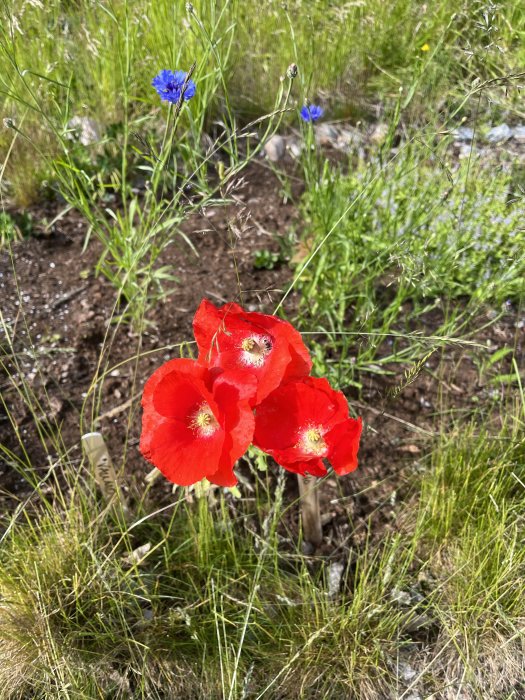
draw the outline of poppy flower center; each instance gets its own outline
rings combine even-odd
[[[220,426],[209,405],[204,401],[191,416],[190,428],[201,437],[208,437],[214,434]]]
[[[307,454],[311,454],[317,456],[321,456],[325,454],[327,449],[327,445],[323,438],[322,427],[309,426],[301,432],[299,441],[297,447]]]
[[[241,356],[243,363],[251,366],[260,367],[264,364],[266,358],[270,353],[272,349],[272,343],[269,337],[265,336],[253,335],[243,339],[240,346],[242,351]]]

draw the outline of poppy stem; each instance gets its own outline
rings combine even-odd
[[[311,475],[305,476],[298,474],[299,493],[301,501],[301,514],[304,539],[317,547],[322,541],[322,529],[319,502],[319,494],[316,485],[317,478]]]

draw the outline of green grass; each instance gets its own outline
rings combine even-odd
[[[197,92],[187,125],[194,136],[191,151],[196,147],[203,126],[210,127],[215,119],[229,123],[270,113],[281,79],[292,60],[299,64],[299,80],[292,96],[299,106],[305,98],[321,99],[332,117],[375,118],[378,112],[387,114],[401,93],[407,121],[442,121],[452,112],[459,118],[483,111],[489,119],[503,117],[510,106],[520,110],[518,90],[498,88],[498,83],[478,94],[483,99],[463,104],[465,94],[478,90],[481,83],[519,73],[524,63],[525,13],[511,0],[487,6],[485,2],[443,2],[423,5],[403,0],[392,2],[334,3],[323,0],[295,0],[285,6],[279,1],[231,0],[221,3],[195,1],[190,13],[183,2],[132,3],[127,1],[62,3],[57,0],[20,6],[12,0],[4,0],[1,5],[0,90],[3,114],[15,120],[39,148],[52,155],[56,147],[49,131],[65,130],[71,116],[87,116],[100,122],[101,135],[113,140],[114,129],[129,123],[146,136],[153,132],[159,116],[158,100],[149,83],[161,67],[186,68],[196,61]],[[39,185],[52,175],[44,158],[35,159],[30,144],[20,138],[4,173],[15,199],[23,205],[39,197]],[[10,151],[13,135],[6,131],[0,137],[2,161]]]
[[[140,330],[144,311],[165,297],[164,283],[176,281],[171,271],[157,262],[165,249],[181,237],[192,247],[188,238],[181,233],[181,223],[206,205],[220,206],[231,201],[231,187],[245,166],[260,153],[264,143],[279,127],[288,108],[294,81],[290,78],[276,83],[271,111],[243,128],[238,125],[229,101],[225,80],[233,27],[223,28],[226,10],[212,9],[204,24],[193,8],[187,12],[187,30],[191,37],[187,50],[198,47],[199,63],[193,61],[192,74],[199,86],[190,104],[157,106],[160,100],[151,87],[151,79],[161,68],[152,66],[147,81],[137,75],[136,52],[152,46],[140,33],[141,17],[132,15],[126,2],[111,8],[96,4],[88,12],[94,11],[92,22],[109,23],[103,33],[111,33],[112,77],[120,80],[103,98],[119,105],[120,113],[109,122],[107,109],[105,124],[91,121],[88,141],[82,135],[81,116],[74,114],[77,80],[87,89],[97,73],[92,64],[97,44],[90,44],[88,19],[83,15],[73,30],[84,35],[88,44],[81,44],[91,57],[82,72],[83,53],[78,58],[78,73],[60,77],[40,69],[21,69],[20,50],[25,58],[31,54],[27,42],[22,47],[13,28],[14,17],[3,27],[0,39],[0,51],[6,70],[3,95],[15,111],[5,123],[12,132],[0,178],[6,175],[9,189],[16,199],[16,182],[9,182],[9,167],[15,167],[18,178],[24,166],[19,160],[21,143],[29,146],[52,180],[52,187],[69,206],[82,214],[89,224],[86,247],[92,234],[102,243],[102,253],[95,272],[101,272],[119,291],[118,305],[124,318]],[[222,132],[214,140],[203,132],[216,90],[222,89],[224,97],[221,118]],[[41,19],[51,39],[58,27],[69,21],[60,7],[50,7]],[[180,19],[174,6],[163,10],[156,5],[151,7],[153,18],[163,28]],[[182,45],[177,55],[159,56],[160,66],[180,67]],[[60,46],[70,70],[73,48],[66,39]],[[138,94],[136,79],[148,91],[149,99]],[[157,36],[150,38],[158,51],[164,42]],[[174,37],[169,35],[169,46],[175,46]],[[97,87],[102,91],[105,85],[103,79]],[[253,129],[260,139],[254,143]],[[139,108],[147,100],[147,110]],[[53,51],[58,46],[53,37]]]
[[[509,163],[469,159],[464,162],[451,160],[449,139],[418,132],[392,156],[381,150],[362,160],[353,159],[338,167],[317,156],[305,155],[306,190],[300,201],[303,223],[301,258],[297,263],[295,277],[288,291],[298,291],[301,300],[297,322],[303,331],[319,332],[320,345],[316,346],[319,371],[333,373],[339,384],[355,383],[358,373],[393,363],[419,362],[446,340],[473,331],[470,321],[484,310],[505,308],[505,304],[519,303],[525,290],[524,231],[525,199]],[[418,340],[414,331],[430,323],[435,340],[429,344]]]
[[[333,2],[194,2],[190,12],[183,2],[2,2],[0,22],[0,91],[3,111],[15,124],[0,133],[0,197],[21,207],[51,194],[82,213],[103,252],[97,267],[114,285],[114,306],[92,382],[78,416],[79,434],[96,428],[118,328],[131,321],[139,335],[126,363],[133,377],[127,428],[114,460],[125,477],[129,508],[104,501],[79,445],[67,445],[45,389],[45,357],[40,357],[23,310],[15,323],[0,312],[1,415],[11,437],[0,448],[1,459],[32,488],[0,516],[0,696],[10,698],[216,698],[220,700],[411,697],[516,700],[523,694],[525,619],[525,405],[518,347],[525,289],[523,172],[505,159],[457,161],[450,153],[450,131],[465,117],[479,132],[491,119],[524,120],[514,75],[524,63],[525,14],[516,3]],[[377,118],[391,125],[385,144],[336,165],[313,148],[313,134],[303,127],[307,144],[297,168],[306,186],[298,204],[301,259],[277,308],[291,314],[289,293],[300,293],[296,319],[314,356],[316,372],[342,387],[364,388],[372,373],[385,381],[381,398],[393,419],[405,420],[396,403],[421,375],[439,382],[433,424],[403,423],[420,451],[406,459],[401,475],[369,482],[355,495],[337,486],[347,541],[328,555],[305,556],[291,478],[250,456],[238,492],[165,491],[126,472],[143,355],[141,339],[149,308],[178,285],[161,263],[165,248],[181,238],[181,225],[205,204],[229,205],[234,181],[270,133],[296,123],[295,107],[306,97],[322,101],[330,117]],[[188,68],[196,60],[197,96],[177,115],[160,106],[149,80],[161,67]],[[482,391],[457,407],[450,389],[451,358],[475,368]],[[1,252],[9,254],[37,222],[25,214],[0,213]],[[494,348],[483,345],[482,327],[512,313],[517,335]],[[68,121],[79,114],[99,121],[101,141],[86,147],[72,136]],[[289,255],[293,232],[279,231],[280,254],[264,251],[253,257],[258,268],[279,265]],[[40,441],[41,461],[36,464],[26,447],[23,429],[33,431]],[[356,516],[354,506],[364,494],[374,503],[368,521]],[[21,362],[27,354],[34,361],[37,383],[26,380]],[[293,60],[300,66],[296,81],[280,80]],[[184,337],[177,346],[156,348],[157,353],[185,354]],[[10,399],[23,407],[28,424],[20,425]],[[340,586],[330,589],[336,564],[343,566]],[[199,195],[189,202],[183,194],[186,183]],[[285,191],[292,192],[285,174],[278,173]],[[361,461],[362,474],[379,466]],[[20,327],[29,340],[20,347]]]
[[[443,438],[441,448],[433,453],[430,474],[423,479],[419,521],[422,532],[421,541],[427,540],[430,550],[425,553],[434,563],[433,591],[430,596],[440,627],[437,645],[445,645],[449,642],[456,648],[449,661],[451,674],[464,673],[465,682],[473,687],[480,697],[504,691],[501,667],[505,668],[505,680],[509,688],[523,679],[523,668],[520,660],[525,620],[525,564],[524,533],[525,441],[523,437],[523,406],[508,409],[500,433],[491,436],[483,426],[473,425]]]
[[[379,698],[397,685],[395,669],[399,655],[417,671],[421,687],[438,693],[449,684],[497,698],[523,677],[522,632],[525,621],[525,558],[523,544],[525,442],[523,438],[523,404],[508,405],[503,426],[493,434],[476,425],[455,425],[427,448],[423,473],[411,475],[413,499],[396,509],[401,531],[384,535],[381,545],[354,550],[352,567],[344,571],[340,593],[328,595],[329,560],[305,558],[295,544],[283,547],[287,510],[294,505],[283,503],[283,481],[253,470],[256,497],[219,495],[210,502],[206,496],[187,502],[182,488],[160,509],[146,491],[130,515],[107,509],[97,498],[88,469],[61,461],[59,479],[77,480],[70,499],[56,486],[34,506],[26,503],[6,524],[0,556],[0,632],[2,639],[0,686],[3,697],[160,697],[177,693],[184,697],[348,697]]]

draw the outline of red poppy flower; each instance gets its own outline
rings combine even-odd
[[[297,473],[321,476],[327,473],[322,459],[328,459],[339,476],[357,469],[357,455],[362,427],[361,419],[349,418],[347,401],[342,392],[333,390],[326,379],[308,377],[303,379],[287,382],[277,389],[257,407],[254,444],[272,456],[284,468]]]
[[[217,309],[209,300],[203,300],[196,312],[193,323],[195,336],[199,351],[198,361],[203,364],[230,369],[241,370],[256,377],[258,385],[254,405],[258,404],[285,380],[309,375],[312,364],[309,354],[298,331],[291,324],[274,316],[253,312],[246,312],[234,302]]]
[[[177,359],[168,362],[156,370],[145,385],[142,402],[143,414],[140,449],[145,458],[155,465],[170,481],[179,485],[187,486],[206,478],[213,483],[223,486],[233,486],[238,482],[233,472],[233,464],[244,454],[252,439],[254,427],[254,417],[250,405],[256,390],[256,379],[234,371],[210,370],[193,360]]]

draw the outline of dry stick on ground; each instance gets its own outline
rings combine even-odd
[[[106,501],[111,504],[115,499],[120,502],[124,511],[127,511],[127,505],[123,496],[114,467],[109,454],[107,446],[101,433],[97,432],[92,432],[82,435],[82,441],[83,447],[94,474],[96,483]]]
[[[322,541],[322,529],[319,502],[319,495],[316,486],[316,477],[310,475],[304,476],[298,474],[299,493],[301,502],[301,516],[304,539],[317,547]]]

